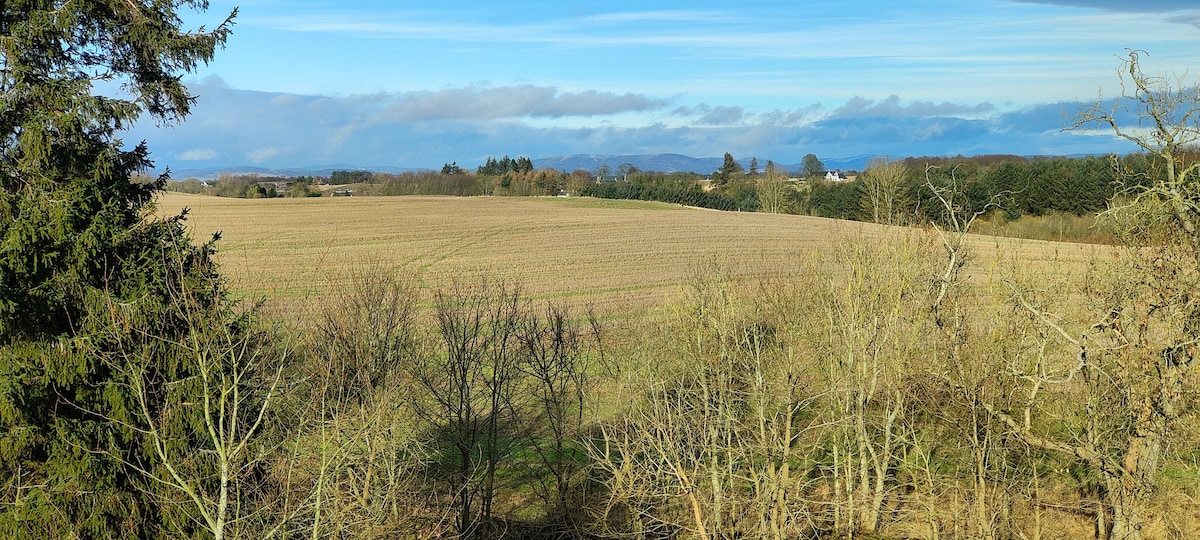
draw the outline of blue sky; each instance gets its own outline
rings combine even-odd
[[[700,158],[724,154],[797,164],[806,153],[835,158],[867,154],[895,157],[994,153],[1043,154],[1123,152],[1131,149],[1107,134],[1063,133],[1061,129],[1080,103],[1120,95],[1117,65],[1126,48],[1147,50],[1146,71],[1200,77],[1200,10],[1193,1],[1043,0],[788,1],[550,2],[287,0],[211,1],[208,13],[185,15],[188,25],[214,25],[236,5],[241,7],[232,36],[213,62],[185,79],[199,102],[183,125],[162,127],[145,120],[123,138],[148,141],[156,163],[176,170],[218,166],[298,167],[336,165],[440,168],[446,162],[475,167],[488,156],[680,153]]]

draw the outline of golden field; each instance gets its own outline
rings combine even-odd
[[[484,277],[518,283],[532,299],[560,301],[577,306],[592,305],[608,313],[636,317],[673,294],[700,269],[718,268],[744,278],[799,271],[802,261],[850,237],[883,242],[897,233],[882,226],[804,216],[713,211],[663,203],[576,198],[456,197],[365,197],[278,199],[237,199],[166,192],[158,201],[160,215],[171,215],[190,207],[188,225],[199,241],[220,230],[219,261],[235,292],[292,308],[318,301],[334,292],[356,272],[385,270],[415,275],[423,286],[434,289],[458,282],[468,284]],[[974,272],[1010,259],[1060,272],[1076,268],[1100,247],[977,236],[972,238]]]

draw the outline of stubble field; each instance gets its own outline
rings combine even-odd
[[[771,360],[795,367],[800,389],[828,389],[833,400],[843,384],[853,396],[858,370],[837,371],[838,362],[819,363],[843,354],[878,361],[879,373],[944,373],[944,336],[908,318],[914,296],[892,295],[889,287],[901,282],[911,293],[925,278],[890,280],[895,268],[937,269],[939,264],[893,264],[888,254],[941,256],[937,233],[801,216],[722,212],[657,203],[579,198],[453,197],[370,197],[248,200],[170,193],[159,199],[159,213],[170,216],[189,206],[189,225],[198,240],[221,230],[219,261],[234,293],[253,300],[264,299],[272,320],[300,325],[328,314],[321,311],[363,272],[412,276],[427,292],[460,284],[470,287],[486,278],[520,285],[527,300],[563,303],[573,308],[594,306],[614,331],[604,337],[620,364],[620,374],[593,391],[590,413],[599,421],[619,422],[634,399],[653,399],[661,381],[689,381],[690,361],[716,362],[705,347],[689,348],[678,336],[721,328],[734,334],[745,329],[737,309],[775,309],[797,324],[777,327],[790,342]],[[1110,247],[974,236],[968,238],[970,259],[962,274],[981,294],[960,306],[973,334],[960,352],[974,370],[995,370],[996,380],[1005,380],[1010,366],[989,347],[996,342],[1023,348],[1002,335],[1013,321],[1030,322],[1024,314],[989,321],[997,304],[1010,301],[1010,277],[1028,287],[1045,289],[1057,299],[1053,309],[1071,311],[1079,298],[1061,277],[1080,274]],[[795,294],[797,303],[745,301],[712,321],[673,320],[672,307],[696,276],[716,272],[747,280],[785,275],[783,295]],[[1072,478],[1047,476],[1038,496],[1052,502],[1044,507],[1028,504],[1026,492],[1012,486],[995,500],[1019,506],[1013,524],[1038,516],[1032,529],[1049,537],[1082,537],[1090,533],[1087,517],[1091,504]],[[944,451],[947,494],[918,493],[890,526],[898,537],[928,536],[923,519],[966,525],[958,495],[963,481],[957,447],[965,440],[948,439]],[[859,258],[853,274],[836,267],[847,251],[866,246],[872,257]],[[845,424],[845,405],[832,401],[826,429]],[[952,398],[920,395],[934,411],[960,406]],[[1183,482],[1163,483],[1164,493],[1179,493],[1192,476],[1184,466]],[[805,303],[808,281],[828,302]],[[1051,346],[1051,363],[1075,358]],[[928,299],[920,297],[917,320],[928,314]],[[1179,530],[1188,530],[1192,514],[1181,514]],[[934,424],[932,437],[947,437],[944,426]],[[846,332],[822,333],[829,322]],[[937,288],[937,275],[928,275],[931,292]],[[884,320],[889,331],[870,334]],[[882,311],[856,312],[868,306],[883,306]],[[1047,457],[1047,470],[1063,462]],[[929,347],[908,345],[928,338]],[[812,349],[831,354],[805,356]],[[1056,517],[1042,525],[1042,513]],[[994,447],[1001,454],[1018,448]],[[915,437],[904,444],[925,444]]]
[[[719,270],[744,279],[800,271],[804,261],[849,239],[886,242],[897,233],[880,226],[803,216],[721,212],[661,203],[580,198],[452,197],[364,197],[285,199],[238,199],[169,193],[158,199],[160,215],[171,215],[190,207],[188,225],[199,241],[220,230],[219,261],[235,292],[299,315],[337,290],[357,273],[387,271],[414,276],[427,289],[474,283],[484,278],[518,284],[532,300],[561,302],[578,307],[590,305],[612,316],[637,319],[674,294],[696,273]],[[1098,249],[1092,246],[1013,240],[981,236],[972,238],[972,272],[985,274],[993,265],[1014,263],[1061,273],[1079,267]]]

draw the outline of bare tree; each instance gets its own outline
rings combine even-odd
[[[931,269],[930,311],[937,332],[929,336],[929,344],[944,351],[933,357],[927,372],[947,386],[941,390],[925,388],[924,392],[939,392],[945,406],[930,412],[958,436],[958,443],[969,452],[961,458],[967,472],[964,508],[954,514],[956,528],[960,517],[975,536],[982,538],[1004,537],[1005,529],[1015,527],[1010,512],[1015,500],[1039,498],[1038,460],[1028,448],[1022,460],[1033,465],[1027,478],[1013,477],[1015,467],[1005,421],[996,411],[1024,406],[1028,412],[1040,406],[1042,384],[1035,385],[1033,395],[1016,398],[1025,379],[1012,374],[1030,372],[1042,377],[1054,369],[1041,354],[1045,349],[1028,348],[1033,342],[1045,346],[1044,335],[1026,319],[1013,320],[1011,309],[1003,306],[1012,298],[1009,294],[1000,299],[988,298],[964,283],[962,271],[974,257],[968,239],[975,221],[1000,203],[1009,193],[998,193],[982,208],[970,208],[955,166],[942,172],[942,180],[934,181],[935,168],[929,165],[925,172],[925,188],[932,194],[935,205],[929,212],[937,217],[930,222],[942,248],[942,255]],[[1046,278],[1021,268],[1018,278],[1047,283]],[[1032,534],[1039,535],[1041,510],[1035,507]],[[1024,489],[1029,496],[1017,495],[1021,481],[1032,485]],[[948,478],[943,480],[957,485],[961,478]],[[941,455],[940,459],[953,460],[953,455]],[[928,480],[932,489],[936,479]]]
[[[521,300],[519,289],[503,285],[492,285],[485,282],[476,289],[458,289],[437,294],[434,307],[441,347],[414,365],[413,376],[425,393],[425,399],[417,400],[417,413],[442,448],[442,472],[453,498],[456,514],[455,531],[460,538],[487,537],[494,535],[493,508],[497,491],[497,470],[512,449],[513,431],[517,424],[513,395],[522,376],[519,369]]]
[[[310,507],[297,518],[292,530],[308,530],[309,536],[346,535],[358,538],[437,536],[448,521],[439,507],[442,502],[420,476],[431,455],[431,445],[421,438],[419,423],[412,410],[410,397],[412,380],[407,369],[424,353],[417,329],[417,305],[423,299],[411,276],[396,276],[387,268],[369,264],[354,272],[320,313],[306,356],[297,368],[302,381],[290,398],[291,424],[278,427],[290,436],[280,448],[276,476],[281,479],[280,489],[292,501],[310,500]]]
[[[234,312],[232,307],[220,301],[210,306],[185,296],[175,298],[173,304],[189,327],[180,340],[172,341],[146,333],[114,357],[109,367],[120,373],[119,384],[132,396],[135,407],[121,418],[109,418],[135,430],[148,451],[126,462],[128,466],[144,475],[150,492],[158,496],[170,527],[180,533],[197,527],[216,540],[254,535],[265,539],[280,534],[287,526],[288,518],[266,510],[262,503],[272,495],[262,476],[273,446],[266,432],[279,403],[284,384],[284,369],[289,353],[275,350],[265,336],[249,328],[250,320]],[[125,317],[125,306],[111,303],[108,311],[114,328],[135,324]]]
[[[376,391],[381,390],[414,352],[418,293],[411,276],[394,277],[386,267],[366,266],[353,273],[334,299],[329,300],[316,325],[314,351],[320,372],[311,374],[329,385],[327,398],[341,406],[350,407],[372,400]]]
[[[1060,344],[1060,349],[1038,345],[1034,359],[1013,373],[1026,395],[1023,405],[1006,409],[989,403],[987,409],[1027,445],[1080,460],[1100,479],[1097,530],[1103,538],[1140,539],[1156,478],[1182,414],[1200,334],[1200,236],[1196,223],[1200,207],[1200,192],[1196,188],[1200,163],[1185,164],[1182,151],[1200,138],[1200,87],[1185,85],[1181,79],[1146,75],[1141,68],[1142,51],[1129,51],[1121,66],[1122,97],[1112,109],[1099,100],[1076,117],[1072,129],[1106,128],[1154,156],[1164,170],[1148,187],[1131,190],[1129,201],[1106,212],[1118,224],[1125,247],[1115,262],[1096,266],[1087,278],[1088,307],[1096,314],[1092,324],[1066,325],[1053,311],[1063,300],[1048,305],[1046,293],[1029,287],[1015,289],[1014,300]],[[1078,419],[1066,434],[1048,430],[1038,419],[1048,392],[1073,397]],[[1118,124],[1117,113],[1131,106],[1140,119],[1139,129],[1130,129]],[[1061,351],[1057,359],[1046,355]]]
[[[858,179],[863,190],[863,209],[873,222],[891,225],[898,225],[903,223],[910,202],[906,192],[908,181],[908,170],[904,163],[883,158],[874,158],[868,165],[866,170]]]
[[[1170,216],[1163,216],[1181,229],[1180,239],[1191,244],[1193,250],[1200,251],[1200,232],[1197,228],[1197,195],[1191,190],[1197,182],[1197,175],[1200,171],[1200,161],[1184,163],[1185,151],[1200,140],[1200,85],[1189,85],[1180,77],[1155,76],[1144,74],[1140,63],[1145,51],[1129,50],[1118,71],[1122,91],[1121,98],[1108,108],[1101,99],[1076,116],[1071,128],[1077,130],[1093,129],[1097,126],[1109,128],[1117,136],[1133,143],[1156,158],[1164,169],[1161,179],[1156,179],[1150,186],[1133,188],[1133,199],[1117,211],[1140,211],[1139,206],[1163,204],[1170,210]],[[1118,123],[1117,115],[1131,107],[1140,121],[1136,128],[1123,127]]]
[[[518,335],[523,351],[520,366],[529,382],[522,393],[531,405],[528,438],[542,470],[535,473],[543,488],[543,497],[554,518],[563,521],[572,519],[570,492],[578,475],[584,467],[586,452],[581,443],[589,396],[606,373],[602,345],[602,327],[596,313],[589,311],[585,323],[574,321],[569,307],[547,305],[543,317],[531,312],[524,319]]]
[[[785,172],[779,167],[770,161],[764,175],[757,179],[757,195],[762,211],[770,213],[788,213],[791,209],[794,190],[788,183]]]
[[[820,303],[827,322],[821,341],[821,377],[830,390],[827,417],[834,427],[831,438],[832,463],[826,463],[834,492],[833,521],[838,534],[852,536],[859,533],[875,534],[885,526],[884,503],[898,488],[895,474],[905,447],[909,444],[906,418],[912,406],[903,387],[910,359],[919,357],[929,331],[922,324],[925,307],[920,301],[926,289],[928,257],[921,242],[914,237],[895,237],[882,248],[862,241],[843,247],[834,258],[846,274],[823,279]]]

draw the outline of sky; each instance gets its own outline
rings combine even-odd
[[[798,164],[808,152],[821,157],[1011,154],[1050,155],[1126,152],[1133,149],[1106,131],[1063,131],[1080,107],[1121,95],[1118,69],[1127,49],[1143,50],[1144,71],[1194,82],[1200,79],[1200,9],[1193,0],[1031,0],[647,1],[465,1],[421,2],[374,0],[211,0],[207,13],[183,13],[187,27],[213,27],[238,6],[232,36],[211,63],[183,78],[198,102],[182,124],[162,126],[146,118],[122,137],[128,142],[147,141],[158,168],[380,166],[440,169],[446,162],[474,168],[489,156],[551,157],[578,154],[618,155],[676,153],[698,158],[724,155]]]

